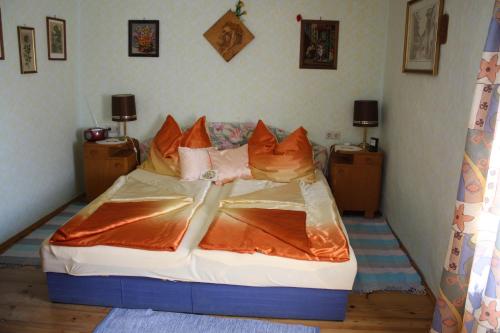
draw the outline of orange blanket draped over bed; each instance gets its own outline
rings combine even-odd
[[[105,202],[90,215],[78,214],[67,223],[56,231],[50,240],[50,244],[65,246],[85,246],[106,245],[151,250],[175,251],[180,243],[188,226],[190,210],[190,202],[182,199],[165,199],[161,200],[129,202]]]
[[[252,253],[259,252],[267,255],[278,256],[302,260],[319,261],[340,262],[349,261],[349,248],[347,240],[342,230],[336,225],[330,225],[327,229],[317,230],[306,230],[306,213],[302,211],[254,208],[221,208],[206,234],[199,245],[202,249],[213,250],[223,250],[241,253]],[[315,244],[322,244],[321,248],[315,248]],[[325,243],[329,246],[324,247]]]

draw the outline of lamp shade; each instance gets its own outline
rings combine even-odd
[[[135,100],[135,96],[132,94],[118,94],[116,95],[112,95],[112,120],[121,122],[124,121],[133,121],[137,119],[136,115]]]
[[[360,127],[378,127],[378,102],[374,100],[358,100],[354,102],[353,126]]]

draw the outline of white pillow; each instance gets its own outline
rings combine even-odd
[[[246,179],[251,179],[252,177],[251,171],[249,168],[248,147],[247,143],[241,147],[223,150],[219,151],[215,150],[210,150],[209,152],[212,168],[218,172],[216,184],[219,185],[230,182],[237,178]]]
[[[184,180],[191,181],[200,179],[201,175],[212,168],[210,159],[208,151],[216,149],[212,147],[208,148],[195,148],[179,147],[178,149],[180,166],[181,172],[181,179]]]

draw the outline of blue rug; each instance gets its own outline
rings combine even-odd
[[[126,309],[114,308],[107,316],[95,329],[93,333],[237,333],[320,333],[319,327],[311,327],[300,325],[283,324],[260,320],[228,318],[189,314],[175,313],[146,310]]]
[[[354,285],[353,290],[358,292],[367,293],[375,291],[401,291],[414,294],[425,294],[426,292],[420,276],[412,265],[408,257],[400,247],[398,242],[384,218],[367,219],[362,217],[354,216],[343,216],[342,219],[346,227],[352,248],[354,249],[358,264],[358,271]]]

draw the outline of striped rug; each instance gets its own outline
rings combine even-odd
[[[396,238],[383,218],[367,219],[355,216],[344,216],[343,220],[349,235],[350,241],[356,255],[358,264],[358,272],[353,289],[358,292],[387,291],[403,291],[411,293],[426,293],[420,277],[411,264],[406,254],[402,251]],[[41,266],[39,251],[42,241],[49,236],[81,209],[85,206],[85,202],[76,202],[71,204],[63,211],[48,222],[15,244],[0,256],[0,266]]]
[[[412,265],[407,255],[402,250],[398,242],[384,218],[367,219],[362,217],[354,216],[345,216],[342,218],[346,227],[349,237],[351,245],[355,252],[358,264],[358,270],[353,289],[358,292],[367,293],[375,291],[402,291],[417,294],[425,294],[425,288],[419,275]]]
[[[61,226],[86,205],[86,203],[82,201],[83,202],[75,202],[67,206],[63,211],[43,225],[16,243],[6,251],[0,255],[0,265],[7,266],[36,266],[41,267],[39,252],[40,247],[44,239],[45,239],[53,233]]]

